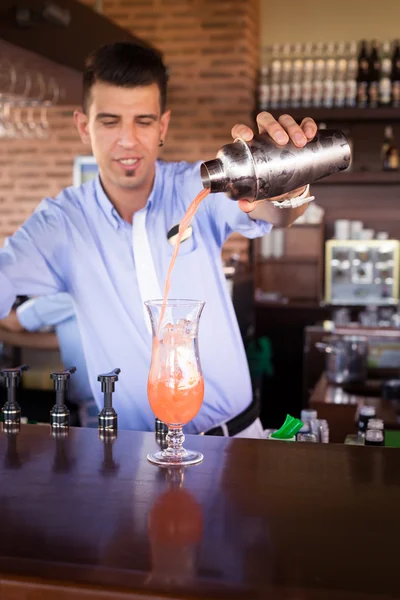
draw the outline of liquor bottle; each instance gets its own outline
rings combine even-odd
[[[386,126],[384,133],[384,140],[382,146],[382,156],[383,170],[388,171],[394,171],[399,169],[399,151],[396,145],[393,133],[393,130],[391,126]]]
[[[293,49],[292,62],[291,82],[290,93],[290,103],[291,107],[295,108],[299,108],[301,105],[302,87],[302,83],[304,68],[304,52],[302,44],[296,44]]]
[[[313,85],[313,103],[312,101],[314,107],[322,107],[323,91],[323,87],[325,64],[323,56],[323,43],[318,43],[314,48],[314,54],[315,58],[314,62]]]
[[[334,101],[334,77],[336,64],[335,55],[335,44],[331,42],[326,44],[324,51],[324,69],[323,92],[323,98],[322,103],[325,108],[332,108]]]
[[[301,105],[307,108],[312,105],[312,94],[313,88],[312,88],[314,68],[314,63],[312,51],[313,47],[311,43],[306,43],[304,51],[304,59],[303,78],[301,86]]]
[[[270,101],[270,90],[269,73],[269,69],[268,65],[264,64],[261,68],[260,73],[258,89],[258,110],[263,111],[268,110]]]
[[[280,107],[286,107],[290,106],[291,84],[292,73],[293,65],[293,57],[292,57],[290,44],[285,44],[283,48],[282,75],[281,79],[280,92]]]
[[[356,41],[351,41],[347,46],[346,52],[347,58],[347,65],[346,80],[345,89],[346,87],[345,96],[345,105],[348,107],[355,107],[357,103],[357,83],[358,61],[358,45]]]
[[[336,50],[335,57],[334,87],[334,105],[337,107],[341,107],[345,106],[346,92],[346,77],[348,62],[346,56],[346,46],[344,42],[339,42]]]
[[[400,107],[400,43],[398,39],[395,43],[392,60],[392,71],[391,75],[392,87],[392,106],[396,107]]]
[[[281,48],[279,44],[274,44],[272,50],[271,75],[270,100],[270,105],[272,109],[280,108],[281,89],[282,65]]]
[[[392,65],[391,46],[390,42],[384,42],[382,47],[381,64],[381,71],[379,85],[379,104],[382,106],[390,106],[392,99],[392,80],[391,82]]]
[[[379,88],[381,69],[380,50],[378,41],[373,40],[369,59],[368,90],[368,100],[370,108],[374,108],[378,107],[379,101]]]
[[[361,108],[367,107],[368,103],[368,87],[369,67],[369,63],[367,51],[367,44],[365,40],[362,40],[358,60],[357,87],[357,106]]]

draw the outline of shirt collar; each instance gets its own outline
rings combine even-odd
[[[116,230],[125,222],[120,216],[109,199],[102,185],[99,174],[96,175],[95,182],[95,192],[98,204],[99,204],[109,222]],[[152,190],[145,206],[141,211],[148,211],[155,202],[160,188],[161,169],[160,166],[159,161],[156,161],[155,168],[155,176]]]

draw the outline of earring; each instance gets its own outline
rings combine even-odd
[[[161,139],[160,138],[159,146],[162,147],[164,145],[164,141]]]

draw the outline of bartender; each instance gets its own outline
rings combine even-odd
[[[67,187],[54,199],[46,198],[19,230],[7,240],[0,254],[0,319],[7,316],[17,295],[45,295],[66,292],[71,296],[78,323],[92,392],[99,408],[103,399],[96,375],[118,367],[122,370],[114,401],[121,428],[154,431],[154,417],[147,399],[147,381],[153,344],[144,313],[143,301],[160,297],[173,249],[167,235],[181,219],[191,201],[202,188],[199,163],[168,163],[158,160],[159,148],[165,144],[171,115],[166,106],[167,88],[167,71],[158,52],[126,42],[102,46],[88,57],[83,77],[83,106],[73,116],[82,141],[95,155],[100,176],[78,188]],[[170,298],[198,298],[206,302],[200,329],[200,353],[205,383],[204,401],[200,412],[185,428],[186,432],[248,437],[264,437],[257,407],[253,401],[250,376],[242,340],[231,300],[226,287],[220,258],[222,245],[233,231],[252,239],[268,233],[273,225],[288,226],[304,213],[306,206],[280,209],[267,200],[261,203],[233,202],[222,194],[210,194],[201,204],[192,222],[192,235],[183,242],[172,277]],[[290,140],[301,148],[318,132],[315,122],[308,117],[299,125],[287,114],[277,121],[267,112],[257,116],[258,129],[283,146]],[[250,140],[254,133],[244,125],[234,125],[231,136]],[[291,198],[309,194],[305,187],[284,197]]]

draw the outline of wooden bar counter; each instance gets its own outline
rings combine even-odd
[[[394,449],[187,436],[185,446],[203,451],[204,463],[183,470],[157,468],[146,461],[146,454],[158,447],[153,433],[119,431],[115,442],[102,442],[96,429],[71,429],[67,439],[53,439],[47,426],[26,425],[16,435],[0,432],[0,600],[100,599],[157,598],[193,599],[378,600],[399,597],[398,556],[400,489],[400,450]]]
[[[37,332],[11,332],[0,326],[0,341],[11,346],[48,350],[58,350],[59,346],[57,337],[55,333],[47,332],[49,333]]]

